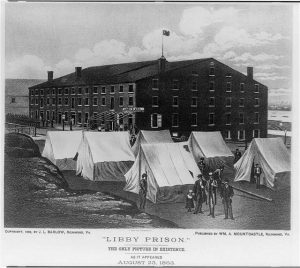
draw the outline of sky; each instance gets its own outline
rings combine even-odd
[[[269,103],[284,102],[290,103],[292,98],[292,53],[293,41],[292,37],[293,15],[292,5],[279,3],[274,4],[270,3],[211,4],[199,3],[50,3],[22,3],[13,2],[5,4],[5,72],[6,78],[23,78],[46,79],[48,70],[54,70],[54,78],[73,72],[76,66],[85,67],[117,63],[158,59],[161,55],[161,43],[162,29],[170,30],[170,37],[164,37],[164,54],[167,60],[171,61],[212,57],[224,63],[241,72],[246,73],[247,66],[254,66],[254,78],[269,87]]]

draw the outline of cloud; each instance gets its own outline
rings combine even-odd
[[[255,73],[255,77],[261,80],[267,80],[271,81],[280,80],[286,80],[290,79],[290,78],[286,76],[278,75],[278,74],[274,72],[272,73]]]
[[[288,88],[270,88],[268,93],[270,93],[268,94],[274,96],[283,95],[288,95],[292,94],[292,90]]]
[[[6,68],[6,77],[11,78],[24,78],[22,79],[31,78],[45,78],[46,76],[46,72],[53,69],[50,68],[52,67],[47,66],[41,58],[35,55],[25,55],[20,58],[12,60],[12,61],[7,63]]]
[[[203,33],[204,29],[205,28],[210,25],[227,21],[231,20],[237,17],[239,10],[233,7],[217,9],[209,9],[198,6],[190,8],[184,10],[179,24],[179,28],[182,33],[186,35],[190,35],[195,36]]]
[[[244,62],[249,61],[253,61],[257,62],[271,60],[278,60],[284,57],[282,56],[276,55],[263,53],[254,55],[250,54],[252,53],[246,52],[239,56],[237,56],[231,59],[232,61],[236,62],[240,62],[240,61]]]

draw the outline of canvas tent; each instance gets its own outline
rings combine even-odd
[[[252,174],[253,170],[253,164],[258,163],[262,169],[261,179],[260,183],[272,189],[278,189],[283,188],[290,185],[290,156],[288,151],[283,143],[281,138],[254,138],[250,144],[248,149],[234,166],[236,172],[235,177],[235,181],[251,181]]]
[[[124,174],[129,170],[135,159],[129,143],[129,136],[128,132],[85,132],[78,150],[76,173],[77,175],[81,174],[86,179],[94,181],[125,181]]]
[[[147,171],[148,177],[148,185],[147,198],[154,203],[175,202],[180,202],[184,201],[188,190],[192,188],[197,176],[200,172],[192,156],[184,147],[185,143],[161,143],[159,144],[142,144],[137,157],[131,169],[125,174],[126,182],[124,190],[138,194],[139,192],[139,179],[141,178],[141,174]]]
[[[171,136],[169,130],[151,131],[146,131],[142,130],[138,132],[137,138],[132,148],[133,152],[136,157],[138,153],[140,148],[141,143],[142,144],[148,144],[167,143],[173,143],[172,137]]]
[[[189,148],[194,158],[197,163],[199,162],[201,157],[204,157],[206,163],[209,169],[213,171],[219,167],[220,165],[224,165],[225,169],[228,168],[233,169],[233,161],[234,157],[232,153],[226,144],[220,132],[218,130],[213,132],[192,132],[189,138],[188,142]]]
[[[83,132],[81,131],[48,131],[46,137],[45,145],[43,151],[42,156],[47,158],[61,170],[76,170],[76,163],[73,159],[76,153],[82,138]]]

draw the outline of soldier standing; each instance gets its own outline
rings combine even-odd
[[[142,179],[140,181],[140,186],[139,184],[140,188],[139,192],[140,202],[140,209],[145,209],[146,200],[147,192],[147,173],[143,173],[142,175]]]
[[[260,176],[262,172],[261,168],[260,168],[259,164],[256,164],[254,170],[254,176],[256,180],[256,189],[259,189],[260,187]]]
[[[205,182],[203,179],[203,175],[201,174],[198,175],[198,180],[195,182],[193,190],[194,194],[195,194],[196,206],[194,214],[197,214],[198,212],[202,214],[203,213],[202,208],[202,203],[205,202],[206,197],[205,190]]]
[[[232,186],[229,185],[229,180],[227,179],[226,178],[223,186],[222,184],[221,192],[222,204],[223,202],[225,218],[223,219],[228,219],[228,215],[229,213],[229,217],[233,220],[232,205],[232,198],[234,194]]]
[[[214,208],[216,204],[216,191],[218,186],[217,185],[217,181],[213,178],[212,174],[213,175],[211,171],[209,174],[209,180],[207,181],[206,188],[209,205],[210,212],[208,215],[208,216],[212,216],[214,219]]]

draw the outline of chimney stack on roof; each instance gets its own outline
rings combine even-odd
[[[162,57],[158,59],[158,67],[159,73],[161,73],[165,71],[166,63],[166,58],[164,56],[160,56]]]
[[[247,67],[247,75],[249,79],[253,79],[253,67]]]
[[[76,78],[80,78],[81,76],[82,67],[75,67],[75,72]]]
[[[53,71],[48,71],[48,82],[54,81],[53,80]]]

